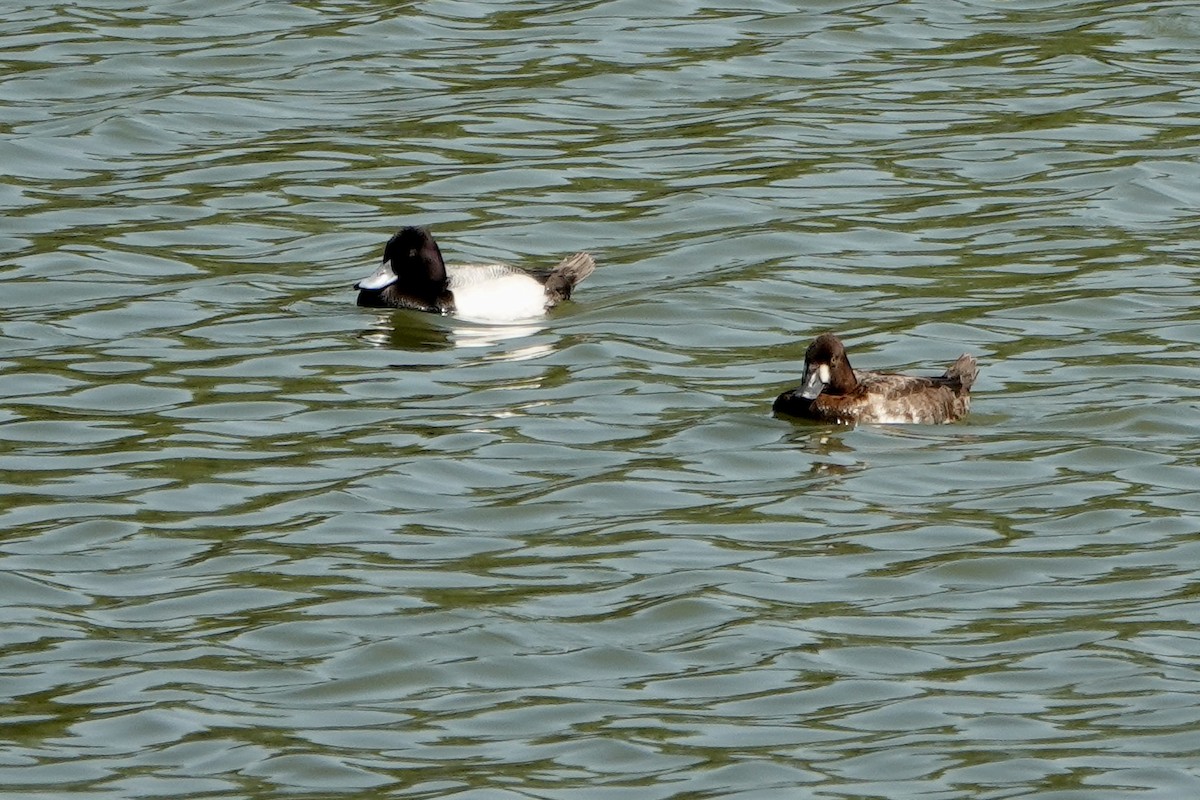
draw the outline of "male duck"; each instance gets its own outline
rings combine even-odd
[[[564,259],[553,269],[528,272],[505,264],[474,264],[446,265],[436,241],[426,228],[411,226],[399,230],[385,245],[382,263],[371,276],[357,283],[359,306],[409,309],[495,321],[523,319],[540,315],[555,305],[570,298],[573,287],[589,275],[595,268],[594,258],[586,253],[577,253]]]
[[[970,389],[977,376],[976,359],[964,353],[939,377],[923,377],[853,370],[848,360],[843,343],[831,333],[825,333],[813,341],[806,351],[803,382],[801,386],[783,393],[775,400],[773,408],[775,412],[827,422],[846,423],[947,423],[967,414],[970,404]]]

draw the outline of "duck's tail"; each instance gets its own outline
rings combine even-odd
[[[589,254],[580,252],[566,257],[555,267],[551,270],[545,282],[545,289],[549,306],[569,299],[575,285],[582,281],[595,270],[595,259]]]
[[[969,392],[978,375],[978,368],[976,360],[973,356],[964,353],[949,367],[944,375],[943,379],[959,384],[961,393]]]

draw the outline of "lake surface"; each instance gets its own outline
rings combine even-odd
[[[874,798],[1113,800],[1200,797],[1200,446],[1199,441],[1200,11],[1188,3],[1017,2],[787,3],[312,2],[18,3],[7,4],[0,32],[0,796],[15,798],[445,798],[495,800]],[[579,249],[601,264],[569,304],[530,324],[501,326],[355,307],[352,283],[372,271],[396,227],[430,224],[448,258],[546,266]],[[771,417],[773,396],[799,382],[806,343],[826,329],[843,336],[855,366],[937,373],[965,350],[981,361],[972,415],[955,426],[831,427]]]

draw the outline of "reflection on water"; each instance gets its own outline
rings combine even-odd
[[[1034,3],[667,7],[611,2],[580,4],[283,4],[224,0],[213,5],[12,5],[0,23],[0,212],[0,704],[0,783],[23,796],[252,796],[669,797],[1189,797],[1197,795],[1195,581],[1197,522],[1195,235],[1196,14],[1177,4]],[[593,251],[603,263],[571,303],[525,325],[484,325],[436,315],[357,309],[351,289],[388,230],[409,219],[432,225],[466,258],[552,264],[562,252]],[[863,362],[911,370],[976,352],[981,368],[971,415],[955,426],[832,428],[772,418],[771,399],[799,380],[806,344],[821,330],[837,330]]]
[[[359,335],[365,341],[376,347],[393,348],[401,352],[409,350],[438,350],[453,346],[451,334],[441,317],[424,314],[386,311],[377,313],[372,312],[370,324],[365,327]]]
[[[544,330],[546,325],[533,322],[483,323],[410,311],[387,311],[373,314],[373,322],[358,335],[373,346],[391,348],[401,352],[412,350],[435,350],[445,348],[480,348],[495,349],[485,357],[495,360],[520,360],[537,357],[552,351],[552,347],[542,344],[497,348],[504,343],[528,338]]]

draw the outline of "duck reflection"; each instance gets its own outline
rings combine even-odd
[[[448,349],[476,349],[492,347],[503,343],[536,335],[546,328],[536,320],[517,323],[479,323],[450,317],[422,314],[386,313],[377,315],[359,335],[363,340],[376,347],[410,351],[434,351]],[[552,351],[551,345],[537,343],[506,351],[487,355],[487,360],[507,360],[516,361],[539,357]]]

